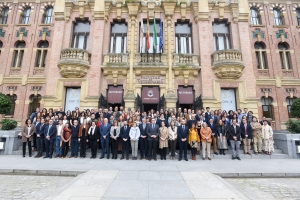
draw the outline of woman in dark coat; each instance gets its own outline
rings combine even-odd
[[[95,159],[97,155],[97,142],[99,142],[99,136],[100,138],[99,134],[100,130],[99,132],[99,127],[97,126],[96,125],[95,121],[92,121],[91,127],[89,128],[88,133],[88,138],[87,142],[90,141],[91,148],[91,152],[92,154],[90,158],[93,159]]]
[[[225,155],[225,150],[228,149],[227,144],[227,140],[226,136],[227,128],[226,124],[224,124],[222,120],[219,120],[217,126],[216,130],[216,134],[218,139],[218,143],[219,153],[221,156],[222,154]]]

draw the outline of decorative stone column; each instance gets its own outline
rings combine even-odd
[[[165,18],[166,18],[165,22],[167,25],[167,49],[168,69],[168,77],[167,92],[165,96],[166,102],[166,108],[176,108],[176,105],[177,99],[174,87],[173,76],[173,58],[174,46],[172,41],[171,41],[174,36],[174,27],[173,16],[176,3],[168,2],[163,2],[163,6],[165,11]]]
[[[129,32],[130,35],[128,43],[129,45],[129,64],[130,64],[129,68],[128,83],[128,87],[126,93],[124,97],[125,107],[125,109],[131,108],[132,110],[135,106],[134,105],[135,101],[135,97],[133,85],[133,71],[134,59],[134,55],[136,51],[135,46],[135,42],[137,38],[135,36],[137,31],[137,27],[138,23],[137,18],[139,3],[127,3],[129,14],[130,15]]]

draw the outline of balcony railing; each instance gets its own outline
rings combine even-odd
[[[60,69],[61,74],[65,77],[82,77],[86,75],[87,71],[90,67],[90,62],[91,54],[87,51],[82,49],[70,48],[66,48],[68,49],[63,49],[61,52],[61,57],[59,63],[58,61],[58,66]]]
[[[232,49],[225,49],[227,50],[222,50],[214,52],[212,55],[212,61],[213,69],[215,73],[216,76],[223,79],[236,79],[240,77],[244,68],[244,64],[242,60],[242,55],[241,51]]]
[[[178,66],[195,67],[199,67],[198,55],[190,54],[173,54],[174,62],[174,66]]]
[[[128,58],[128,54],[126,53],[109,53],[104,55],[104,61],[103,65],[107,67],[113,67],[128,66],[129,60]]]
[[[167,66],[167,55],[163,53],[138,53],[136,54],[135,55],[135,66],[140,67],[146,67],[144,66],[151,67],[162,67]]]

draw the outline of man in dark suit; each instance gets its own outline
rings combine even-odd
[[[45,140],[46,152],[46,156],[43,158],[48,158],[48,156],[51,160],[52,159],[53,151],[53,145],[55,141],[56,134],[56,130],[57,130],[55,125],[53,125],[53,121],[51,118],[49,121],[49,125],[46,126],[44,130]]]
[[[120,130],[120,135],[122,142],[122,157],[119,159],[121,160],[125,158],[125,152],[126,154],[126,160],[129,160],[129,154],[130,138],[129,136],[130,128],[129,126],[128,128],[127,121],[124,121],[124,125]]]
[[[156,123],[156,121],[153,117],[151,120],[151,124],[149,124],[146,130],[148,137],[148,145],[149,149],[148,152],[148,156],[147,160],[151,161],[152,157],[156,162],[156,150],[158,141],[159,131],[159,127]]]
[[[241,132],[241,136],[243,140],[244,146],[244,154],[248,154],[251,155],[250,151],[251,149],[252,132],[252,126],[248,123],[247,119],[243,119],[241,125],[240,124]]]
[[[232,160],[236,159],[241,160],[239,156],[240,140],[241,134],[241,130],[239,126],[237,126],[236,118],[232,120],[232,125],[229,126],[228,130],[229,138],[232,150]]]
[[[196,116],[195,117],[196,121],[200,121],[201,114],[201,110],[199,109],[197,112]]]
[[[208,127],[210,127],[212,131],[212,141],[214,150],[214,154],[217,155],[218,155],[217,148],[217,141],[216,128],[216,124],[213,123],[213,118],[210,118],[209,120]]]
[[[147,141],[147,135],[146,128],[147,130],[146,118],[144,118],[143,117],[142,122],[139,126],[140,132],[140,136],[139,140],[140,144],[139,147],[140,145],[140,157],[141,155],[140,160],[141,160],[147,157],[148,153],[147,146],[148,148]]]
[[[205,114],[205,121],[208,125],[209,121],[210,117],[211,119],[210,107],[206,107],[206,111],[207,111]]]
[[[187,156],[187,146],[189,134],[189,129],[186,125],[186,121],[184,120],[181,121],[181,126],[178,126],[178,131],[177,129],[178,135],[179,151],[179,159],[177,160],[181,161],[182,159],[182,154],[184,150],[184,158],[187,162],[188,161]]]
[[[189,122],[187,123],[189,128],[193,125],[191,124],[195,124],[196,126],[197,123],[197,119],[196,121],[195,116],[194,114],[191,115],[191,119],[187,121]]]
[[[110,119],[110,115],[111,116],[108,112],[108,109],[104,109],[103,117],[109,119]],[[108,121],[108,123],[109,123],[109,122]]]
[[[37,140],[37,155],[34,157],[37,158],[42,157],[43,152],[43,148],[45,140],[44,129],[45,131],[45,123],[44,125],[45,119],[43,118],[41,118],[41,122],[37,124],[36,129],[36,133],[37,137],[36,142]]]
[[[107,155],[107,159],[111,158],[110,157],[110,147],[109,149],[110,142],[109,144],[110,140],[110,130],[111,126],[112,125],[108,124],[108,119],[106,118],[104,118],[104,124],[101,125],[100,130],[100,136],[102,152],[100,159],[103,159],[104,157],[105,152],[105,148],[106,146]]]
[[[71,154],[70,158],[74,157],[77,158],[78,154],[79,144],[78,137],[79,129],[80,125],[79,127],[78,122],[77,120],[74,120],[74,124],[75,125],[71,126],[72,133],[71,142]]]

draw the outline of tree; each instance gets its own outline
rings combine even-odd
[[[297,98],[293,103],[291,107],[290,111],[293,116],[297,118],[300,118],[300,98]]]
[[[4,114],[8,113],[11,109],[12,108],[12,104],[10,98],[4,94],[2,93],[0,93],[0,114]]]

